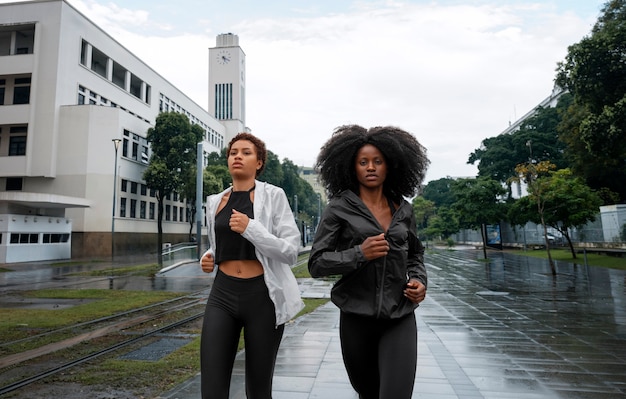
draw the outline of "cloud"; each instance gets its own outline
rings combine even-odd
[[[342,124],[355,123],[365,126],[395,125],[413,133],[428,150],[431,163],[427,180],[449,176],[472,176],[476,174],[476,166],[466,164],[469,154],[479,147],[483,139],[497,135],[516,119],[530,110],[551,93],[557,62],[565,57],[568,46],[578,41],[589,32],[593,22],[569,12],[561,12],[540,3],[487,5],[447,5],[388,2],[383,5],[354,6],[341,12],[317,16],[247,18],[232,26],[246,55],[247,73],[247,123],[281,159],[288,158],[298,165],[312,166],[320,147],[330,136],[334,128]],[[158,26],[149,13],[77,0],[72,3],[153,68],[204,108],[208,105],[208,48],[215,45],[215,36],[207,21],[196,21],[202,28],[191,33],[182,33],[166,25]],[[141,28],[155,25],[154,34],[146,34]]]

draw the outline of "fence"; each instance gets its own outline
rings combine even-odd
[[[621,247],[626,246],[626,242],[623,235],[623,226],[621,229],[615,226],[603,226],[602,219],[598,216],[595,221],[587,224],[580,228],[572,228],[568,230],[568,234],[571,240],[573,245],[584,247]],[[524,226],[513,226],[504,222],[500,224],[500,234],[501,242],[503,246],[527,247],[545,244],[543,226],[532,223],[528,223]],[[482,236],[480,230],[463,230],[451,236],[452,240],[458,243],[475,244],[482,244]],[[549,226],[547,230],[549,243],[553,246],[557,246],[568,245],[566,238],[556,229]]]
[[[162,267],[164,269],[171,267],[177,264],[191,261],[198,260],[197,248],[198,249],[197,243],[193,242],[188,242],[186,243],[179,243],[174,245],[166,244],[163,245],[162,258],[163,262]]]

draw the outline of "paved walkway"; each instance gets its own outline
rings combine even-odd
[[[430,252],[426,258],[429,274],[429,288],[427,298],[418,309],[418,367],[413,398],[426,399],[609,399],[626,398],[626,272],[561,263],[557,265],[558,274],[554,278],[546,261],[492,251],[490,261],[476,260],[483,255],[480,250]],[[349,383],[341,359],[338,331],[338,310],[331,302],[287,325],[278,357],[274,380],[274,399],[357,399]],[[162,395],[162,399],[198,399],[200,394],[199,375]],[[243,363],[245,355],[242,351],[237,358],[233,378],[231,399],[244,398]],[[303,280],[300,285],[304,296],[327,296],[331,286],[318,280]]]

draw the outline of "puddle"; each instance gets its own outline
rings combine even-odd
[[[55,310],[65,309],[95,301],[96,299],[71,299],[49,298],[29,298],[13,296],[7,297],[0,297],[0,308],[38,309]]]

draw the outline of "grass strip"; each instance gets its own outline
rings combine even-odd
[[[573,263],[580,265],[585,265],[585,261],[588,266],[602,267],[621,270],[626,270],[626,257],[612,256],[595,253],[587,253],[586,256],[581,253],[577,253],[575,258],[573,257],[571,251],[568,249],[556,248],[550,250],[551,258],[554,260]],[[548,259],[547,249],[539,249],[537,250],[505,250],[508,252],[520,255],[543,259]]]

